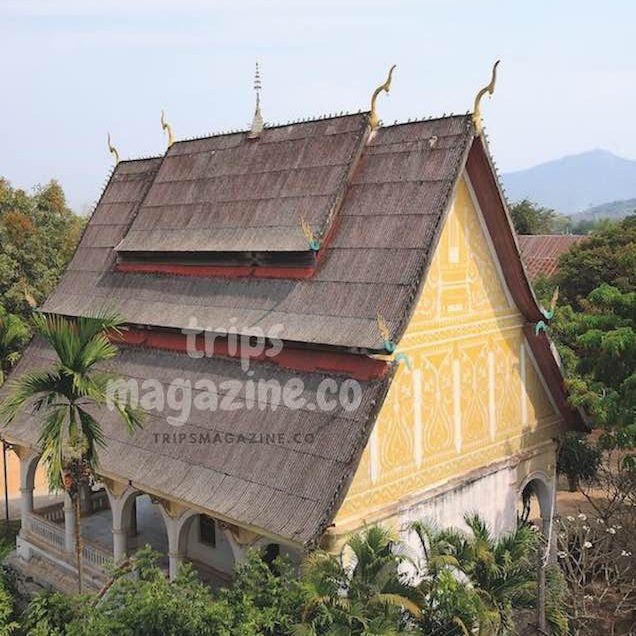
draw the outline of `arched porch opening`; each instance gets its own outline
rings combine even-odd
[[[519,523],[533,523],[546,533],[554,515],[555,482],[542,472],[534,472],[526,477],[520,484],[518,492],[517,519]]]

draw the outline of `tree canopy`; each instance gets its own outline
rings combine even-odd
[[[583,408],[593,416],[595,424],[602,428],[601,442],[608,447],[633,448],[636,443],[636,215],[631,215],[619,223],[596,231],[586,240],[573,246],[560,260],[559,272],[552,281],[543,281],[536,291],[545,299],[555,285],[559,285],[561,300],[550,328],[564,363],[572,403]]]
[[[37,303],[41,303],[51,292],[74,250],[86,220],[72,212],[67,205],[64,193],[59,183],[53,180],[44,186],[37,186],[31,195],[21,189],[13,188],[7,180],[0,176],[0,304],[8,312],[26,317],[31,313],[25,295],[31,295]]]

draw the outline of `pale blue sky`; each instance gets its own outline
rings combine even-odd
[[[380,97],[379,112],[385,122],[469,110],[477,89],[488,81],[492,61],[502,58],[497,90],[492,101],[485,100],[483,109],[494,155],[502,172],[601,146],[627,158],[636,158],[636,58],[634,51],[636,4],[627,0],[510,2],[453,0],[388,1],[320,0],[221,1],[185,0],[0,0],[0,173],[22,188],[58,177],[77,211],[87,207],[98,195],[111,163],[106,147],[106,131],[110,130],[123,158],[162,153],[166,145],[158,120],[163,107],[178,138],[248,125],[253,111],[252,77],[255,58],[261,62],[265,121],[278,122],[324,113],[367,108],[372,90],[383,81],[389,64],[397,64],[391,95]]]

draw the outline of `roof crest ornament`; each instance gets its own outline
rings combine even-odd
[[[161,124],[162,128],[166,133],[168,137],[168,141],[167,146],[169,149],[175,141],[174,135],[171,127],[169,123],[165,119],[165,115],[163,109],[161,112]]]
[[[392,74],[397,65],[392,65],[389,71],[386,81],[375,90],[371,99],[371,110],[369,118],[369,123],[372,129],[377,128],[380,123],[380,120],[377,114],[376,107],[377,96],[383,91],[389,94],[392,78]]]
[[[476,133],[476,136],[481,136],[483,129],[483,125],[481,113],[481,100],[487,92],[491,97],[494,92],[496,83],[497,73],[497,68],[501,60],[497,60],[493,65],[490,83],[478,92],[475,98],[474,107],[472,117]]]
[[[254,80],[254,89],[256,93],[256,104],[253,119],[248,137],[250,139],[254,139],[259,138],[264,128],[264,122],[260,108],[260,92],[262,86],[259,65],[258,61],[256,61]]]
[[[314,234],[312,230],[310,225],[302,215],[300,219],[301,226],[304,234],[307,239],[310,249],[315,252],[319,251],[320,247],[320,243]]]
[[[120,156],[116,148],[112,145],[110,132],[108,132],[107,135],[108,150],[114,157],[115,161],[115,165],[117,165],[120,161]]]
[[[376,322],[378,330],[383,340],[383,344],[386,351],[391,354],[395,352],[396,344],[391,340],[390,333],[388,326],[384,318],[380,312],[378,312],[376,318]]]

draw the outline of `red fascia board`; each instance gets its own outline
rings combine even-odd
[[[283,344],[282,350],[274,355],[267,355],[267,350],[255,355],[246,353],[251,360],[273,363],[284,369],[305,372],[312,372],[340,374],[362,381],[379,379],[385,376],[390,366],[387,361],[360,354],[341,352],[320,351],[290,347]],[[146,330],[129,329],[118,333],[111,333],[109,337],[114,343],[130,346],[138,346],[182,353],[188,353],[186,334]],[[213,343],[208,343],[212,350],[206,351],[206,343],[203,335],[196,335],[195,349],[202,352],[206,355],[230,358],[242,358],[240,343],[231,349],[226,338],[214,338]]]

